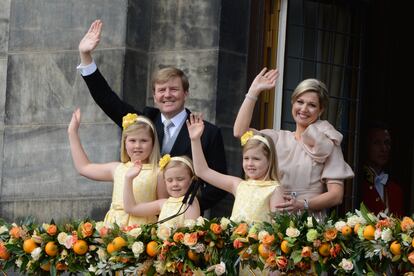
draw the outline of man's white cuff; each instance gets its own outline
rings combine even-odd
[[[88,76],[92,74],[97,70],[97,66],[95,62],[93,60],[92,63],[91,63],[87,65],[80,64],[75,68],[80,72],[82,76]]]

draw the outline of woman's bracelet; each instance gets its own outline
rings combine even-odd
[[[256,96],[250,95],[248,92],[245,96],[245,98],[253,101],[257,101],[258,99],[258,97]]]

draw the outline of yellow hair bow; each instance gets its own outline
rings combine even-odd
[[[138,119],[138,115],[134,113],[129,113],[123,117],[122,124],[123,130],[124,130],[130,126],[130,125],[134,124],[137,119]]]
[[[159,161],[159,164],[160,170],[163,170],[170,161],[171,160],[171,156],[169,154],[165,154]]]
[[[241,139],[241,145],[244,146],[250,138],[254,136],[253,131],[249,130],[250,131],[246,131],[242,136],[240,139]]]

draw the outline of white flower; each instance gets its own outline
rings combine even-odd
[[[205,250],[205,245],[201,243],[197,243],[192,249],[195,249],[193,250],[197,253],[203,253]]]
[[[100,247],[97,251],[97,254],[100,261],[102,261],[106,260],[108,256],[105,249],[104,249]]]
[[[154,260],[154,265],[157,272],[158,273],[162,275],[165,274],[166,270],[166,266],[165,262],[156,260],[155,262]]]
[[[341,231],[344,226],[346,226],[346,223],[343,221],[341,220],[337,222],[336,221],[335,225],[334,225],[337,231]]]
[[[224,217],[222,217],[220,221],[220,225],[223,230],[226,230],[229,224],[230,224],[230,220]]]
[[[97,271],[97,267],[96,267],[92,265],[88,268],[88,271],[95,273]]]
[[[196,221],[193,219],[185,219],[184,222],[184,227],[188,227],[190,230],[193,229],[196,224]]]
[[[15,262],[16,266],[19,268],[20,268],[23,262],[21,258],[18,258]]]
[[[214,271],[216,274],[217,275],[223,275],[226,271],[226,267],[224,262],[220,262],[220,264],[217,264],[215,267]]]
[[[0,234],[5,233],[9,231],[7,227],[3,225],[3,226],[0,227]]]
[[[313,226],[313,222],[312,217],[307,217],[307,226],[308,228],[312,228]]]
[[[290,237],[294,238],[299,236],[300,235],[300,231],[296,228],[292,227],[290,227],[286,229],[286,234],[289,238]]]
[[[133,237],[136,238],[142,233],[142,231],[141,227],[136,227],[138,228],[134,228],[128,232],[127,233],[128,235]]]
[[[258,233],[258,238],[260,242],[262,241],[264,237],[268,236],[269,234],[267,231],[263,230]]]
[[[66,235],[68,234],[64,232],[60,232],[57,237],[57,239],[59,243],[59,244],[64,245],[66,241],[68,235]]]
[[[359,223],[360,224],[366,224],[366,220],[361,216],[354,215],[350,216],[347,220],[347,224],[351,227],[355,227],[354,226]],[[357,214],[358,213],[357,211],[359,210],[356,210]]]
[[[392,237],[393,234],[391,229],[387,228],[386,228],[382,231],[381,235],[381,239],[386,242],[392,241],[390,240],[394,237]]]
[[[160,225],[157,230],[157,237],[164,241],[168,239],[169,238],[171,234],[171,230],[170,227],[164,225]]]
[[[343,258],[339,265],[341,267],[346,271],[348,272],[352,270],[353,270],[353,265],[352,261],[347,259]]]
[[[140,241],[138,242],[134,242],[132,246],[132,252],[133,252],[135,257],[138,258],[140,254],[144,251],[144,244]]]
[[[197,218],[196,223],[197,226],[203,226],[205,223],[205,219],[201,216]]]
[[[37,247],[31,252],[31,256],[35,262],[36,261],[40,258],[40,255],[42,251],[41,247]]]

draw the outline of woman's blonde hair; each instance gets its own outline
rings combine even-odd
[[[265,177],[265,180],[274,180],[279,181],[278,166],[277,155],[274,143],[272,139],[269,136],[259,132],[253,134],[259,136],[260,136],[267,140],[267,144],[262,141],[258,139],[248,139],[246,143],[243,147],[243,155],[247,150],[260,148],[268,160],[269,164]]]
[[[157,134],[154,130],[155,130],[154,125],[147,118],[146,120],[140,121],[141,120],[136,121],[124,129],[122,133],[121,144],[121,151],[120,149],[121,157],[121,162],[125,163],[131,160],[127,153],[125,146],[125,142],[128,135],[135,132],[140,131],[146,131],[150,136],[153,142],[153,147],[149,159],[148,163],[153,165],[154,167],[158,167],[158,161],[160,158],[160,149]]]
[[[297,85],[297,86],[293,92],[291,98],[291,104],[292,104],[303,94],[309,92],[313,92],[317,93],[319,101],[321,112],[321,116],[326,109],[327,109],[329,102],[329,94],[326,86],[322,81],[315,79],[305,79]]]

